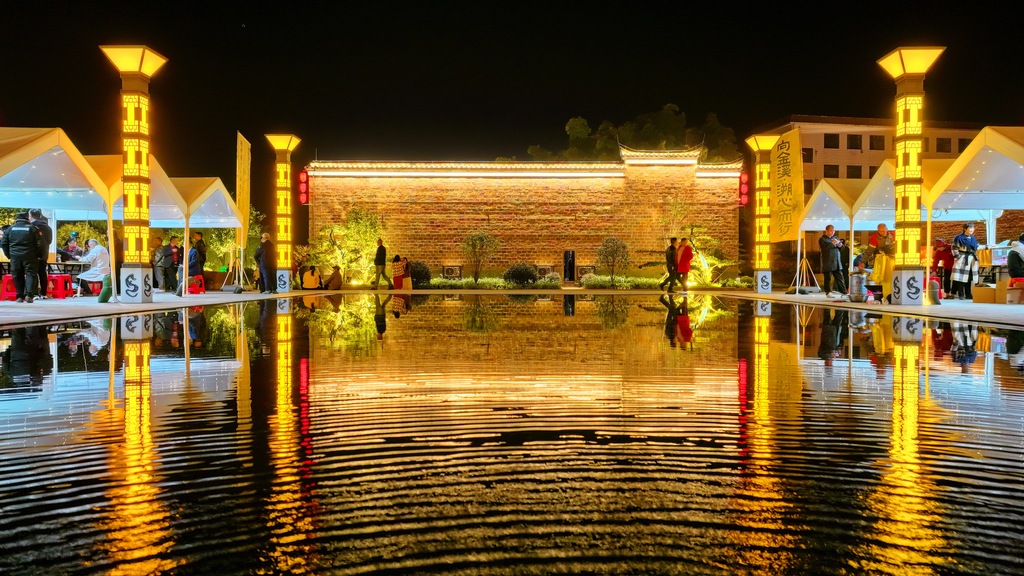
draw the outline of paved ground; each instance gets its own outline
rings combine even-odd
[[[99,304],[94,296],[62,300],[42,300],[31,303],[0,302],[0,328],[26,324],[36,324],[102,316],[114,316],[200,305],[205,306],[282,297],[249,292],[241,294],[214,291],[201,295],[194,295],[183,298],[159,292],[154,295],[154,302],[149,304],[131,304],[116,302]],[[723,296],[796,304],[803,304],[871,311],[877,313],[899,314],[928,318],[956,320],[996,327],[1024,329],[1024,305],[1000,304],[979,304],[967,301],[943,301],[939,306],[904,306],[860,304],[825,298],[822,294],[800,295],[787,295],[779,291],[768,295],[759,295],[749,291],[720,291],[713,291]],[[638,296],[653,296],[661,292],[650,290],[594,290],[565,289],[561,290],[536,290],[526,292],[532,294],[608,294]],[[508,291],[478,290],[419,290],[414,293],[440,294],[449,293],[490,295],[508,294]],[[327,291],[303,291],[288,293],[293,296],[309,296],[332,293]],[[333,293],[343,294],[373,293],[368,290],[344,290]]]

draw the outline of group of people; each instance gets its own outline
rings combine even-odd
[[[965,222],[961,232],[948,243],[943,238],[936,238],[932,253],[931,273],[939,279],[946,299],[972,300],[972,286],[979,281],[979,265],[978,252],[981,247],[974,234],[976,225],[972,222]],[[821,272],[823,276],[823,289],[827,297],[848,294],[845,270],[850,267],[849,249],[844,240],[836,236],[834,226],[828,225],[819,240]],[[851,262],[854,271],[881,270],[887,273],[874,275],[876,281],[886,287],[891,278],[896,246],[895,235],[883,224],[879,224],[875,232],[871,235],[868,248]],[[1007,266],[1010,278],[1024,278],[1024,233],[1016,240],[1011,243]]]
[[[41,209],[36,208],[16,214],[14,222],[0,229],[0,245],[4,258],[10,261],[10,270],[16,293],[16,303],[31,303],[36,299],[48,299],[49,276],[48,271],[48,257],[54,233]],[[89,282],[103,282],[110,274],[110,254],[96,239],[89,239],[87,252],[78,246],[78,233],[73,231],[64,249],[57,249],[57,256],[63,262],[76,261],[90,264],[90,268],[77,276],[79,295]]]
[[[168,244],[164,245],[162,237],[153,237],[152,265],[154,272],[155,287],[167,292],[181,296],[187,287],[183,272],[184,264],[187,264],[187,277],[192,280],[197,276],[201,276],[207,259],[207,247],[202,232],[194,231],[186,260],[182,258],[183,249],[179,244],[179,238],[175,236],[170,236]]]
[[[665,289],[669,292],[673,292],[677,283],[681,285],[682,293],[686,294],[688,275],[691,268],[691,262],[694,256],[693,250],[687,237],[680,239],[672,237],[665,253],[667,277],[659,285],[660,289]]]

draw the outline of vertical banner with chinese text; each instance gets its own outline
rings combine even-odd
[[[804,192],[803,187],[802,156],[798,129],[794,129],[781,136],[771,152],[770,159],[771,163],[770,234],[771,242],[792,241],[798,238],[799,218],[804,210]]]

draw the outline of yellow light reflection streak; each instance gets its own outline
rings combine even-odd
[[[939,505],[935,497],[936,486],[928,480],[929,475],[923,473],[919,450],[920,392],[919,344],[898,342],[893,347],[894,358],[892,416],[888,464],[877,489],[868,499],[868,507],[880,519],[874,529],[873,539],[882,543],[867,544],[862,556],[874,559],[860,566],[865,571],[923,575],[936,573],[933,567],[946,562],[940,555],[948,546],[941,536],[941,531],[936,527],[941,520]]]
[[[174,546],[173,533],[170,528],[170,515],[160,500],[159,478],[155,472],[158,462],[156,448],[152,435],[150,359],[150,341],[126,341],[124,345],[125,366],[124,373],[124,426],[123,443],[111,443],[110,469],[112,476],[112,487],[108,492],[110,506],[103,508],[109,514],[101,523],[101,527],[107,534],[107,540],[101,544],[115,566],[109,574],[137,575],[160,573],[173,568],[177,563],[160,557]]]

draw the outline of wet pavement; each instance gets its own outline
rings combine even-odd
[[[0,572],[7,574],[99,573],[265,574],[269,573],[402,574],[1020,574],[1024,562],[1024,332],[983,325],[696,294],[690,297],[456,294],[355,294],[276,299],[0,330]]]

